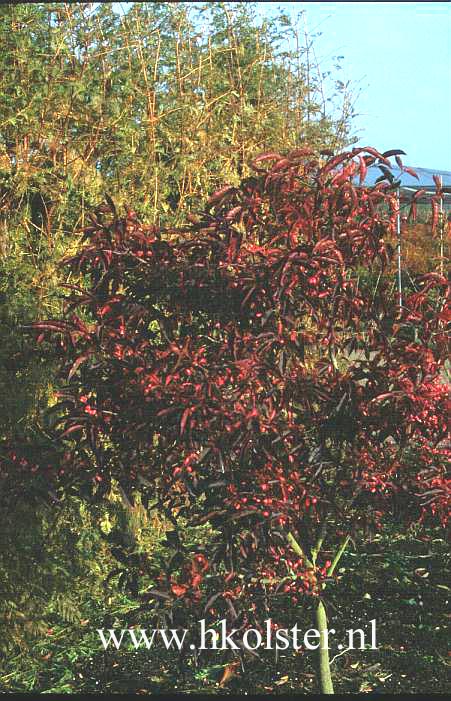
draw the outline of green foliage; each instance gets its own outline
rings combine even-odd
[[[3,653],[18,648],[27,649],[34,639],[45,636],[53,615],[62,621],[73,623],[80,621],[79,603],[83,603],[83,589],[101,597],[99,576],[102,570],[95,558],[105,556],[105,547],[97,535],[92,533],[89,539],[79,536],[82,529],[89,528],[91,519],[85,506],[73,500],[53,508],[35,500],[31,501],[25,497],[13,510],[13,504],[3,501],[1,510],[2,530],[0,541],[0,579],[1,583],[0,610],[1,640]]]

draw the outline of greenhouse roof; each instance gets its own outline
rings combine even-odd
[[[418,167],[412,167],[412,170],[416,172],[418,176],[418,180],[413,176],[403,171],[398,166],[394,166],[390,169],[395,179],[401,183],[400,188],[403,191],[417,191],[424,188],[428,194],[433,195],[436,191],[436,185],[433,179],[434,175],[439,176],[442,182],[444,197],[447,201],[451,196],[451,172]],[[369,167],[363,185],[368,186],[374,185],[377,179],[383,174],[379,167],[375,165]]]

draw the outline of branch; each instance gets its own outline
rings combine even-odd
[[[341,544],[337,552],[331,565],[328,570],[327,575],[328,577],[332,576],[348,544],[351,537],[350,535],[347,535]]]

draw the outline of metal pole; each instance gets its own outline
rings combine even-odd
[[[444,220],[443,201],[443,193],[440,199],[440,210],[439,208],[440,214],[440,273],[442,277],[444,274],[444,227],[445,223]],[[442,179],[439,175],[440,185],[440,190],[442,187]]]
[[[399,307],[402,308],[402,279],[401,256],[401,228],[400,205],[400,190],[398,187],[397,194],[397,220],[396,218],[397,226],[397,261],[398,271],[397,275],[398,281],[398,295]]]

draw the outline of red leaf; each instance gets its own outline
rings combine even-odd
[[[359,157],[359,184],[362,185],[365,179],[367,172],[367,166],[364,159],[360,156]]]
[[[412,200],[411,205],[409,211],[408,218],[412,220],[414,222],[416,222],[417,216],[417,206],[415,200]]]
[[[190,414],[190,409],[189,407],[184,410],[184,411],[182,415],[180,426],[180,435],[182,435],[184,431],[187,421],[188,418]]]
[[[32,328],[42,330],[49,330],[63,332],[67,332],[72,330],[72,326],[68,323],[63,321],[51,321],[35,322],[26,328]]]
[[[73,364],[68,374],[68,380],[70,381],[73,376],[82,363],[89,357],[89,352],[78,357]]]
[[[416,172],[412,169],[408,167],[404,167],[404,172],[405,172],[419,180],[419,177]]]
[[[375,149],[371,147],[363,147],[359,150],[366,152],[370,154],[375,158],[386,165],[389,166],[391,165],[387,158],[386,158],[379,152]]]
[[[285,158],[281,158],[283,159],[278,160],[276,164],[272,167],[274,171],[278,171],[283,169],[292,165],[290,161]]]
[[[438,191],[441,192],[442,188],[442,182],[440,177],[436,175],[433,175],[433,179],[435,184]]]
[[[322,173],[328,173],[340,164],[351,157],[351,153],[347,152],[329,160],[322,169]]]
[[[434,231],[438,223],[439,213],[439,207],[437,201],[433,200],[432,200],[431,204],[432,208],[432,228]]]
[[[406,154],[403,150],[399,149],[392,149],[382,153],[383,158],[388,158],[394,156],[398,157],[398,156],[402,155],[406,155]]]
[[[186,585],[174,584],[171,587],[171,591],[178,597],[182,596],[187,592],[188,588]]]
[[[264,161],[271,160],[280,160],[282,157],[280,153],[274,152],[268,152],[258,156],[253,160],[252,164],[260,163]]]
[[[77,424],[71,426],[62,433],[59,437],[62,438],[66,437],[71,434],[77,431],[79,431],[85,428],[84,424]]]
[[[216,204],[220,202],[220,201],[225,195],[230,194],[236,190],[232,185],[227,185],[214,192],[207,201],[207,205]]]

